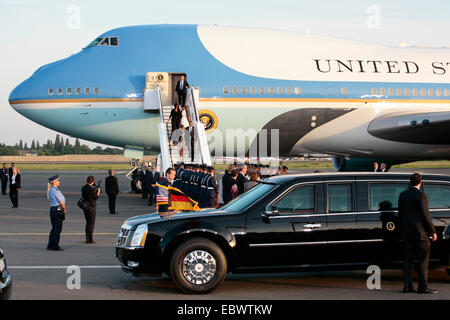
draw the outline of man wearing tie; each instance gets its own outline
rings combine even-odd
[[[3,167],[0,171],[1,186],[2,194],[5,195],[6,195],[6,192],[8,180],[8,170],[6,166],[6,163],[3,163]]]
[[[108,205],[110,213],[111,214],[118,214],[115,209],[116,207],[116,198],[119,193],[119,189],[118,182],[117,178],[114,176],[114,172],[111,168],[109,171],[109,176],[105,179],[105,183],[106,193],[108,197]]]
[[[156,173],[156,166],[154,166],[152,167],[152,171],[149,175],[149,200],[148,205],[154,205],[156,202],[156,184],[159,183],[160,179],[160,175],[157,171]]]
[[[191,162],[195,161],[194,160],[195,153],[194,148],[196,138],[195,134],[195,130],[192,120],[191,122],[190,120],[188,129],[190,140],[187,144],[190,149],[191,158]]]
[[[188,83],[185,79],[185,77],[186,76],[182,75],[180,80],[177,83],[176,88],[175,90],[178,96],[178,99],[179,105],[184,106],[186,101],[187,88],[189,88],[189,84]]]

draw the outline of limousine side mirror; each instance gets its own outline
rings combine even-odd
[[[279,212],[276,206],[267,205],[265,209],[262,214],[263,216],[264,217],[279,216]]]

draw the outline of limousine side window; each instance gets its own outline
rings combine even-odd
[[[352,186],[351,184],[328,184],[328,212],[331,213],[349,212],[353,211]]]
[[[300,213],[315,213],[315,191],[314,186],[304,186],[298,187],[291,191],[286,195],[274,204],[277,208],[281,215],[285,214]]]
[[[450,185],[432,184],[424,184],[424,190],[427,195],[429,204],[429,208],[450,208]]]
[[[369,199],[370,203],[369,205],[370,211],[375,211],[398,210],[398,200],[400,193],[409,188],[407,183],[369,183]]]

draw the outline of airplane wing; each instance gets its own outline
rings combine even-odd
[[[450,111],[438,111],[434,112],[426,111],[413,111],[405,112],[396,112],[383,114],[371,121],[368,128],[368,132],[372,135],[379,138],[392,141],[422,144],[445,145],[450,145]]]

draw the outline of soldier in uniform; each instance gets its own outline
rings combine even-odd
[[[204,208],[208,207],[208,190],[207,186],[210,178],[211,178],[211,176],[202,172],[202,177],[199,184],[198,200],[200,208]]]
[[[182,177],[183,183],[183,189],[182,189],[186,196],[190,197],[191,191],[190,179],[191,179],[193,173],[192,169],[192,165],[188,164],[186,165],[186,169],[184,172]]]
[[[8,170],[6,166],[6,163],[3,163],[3,166],[1,170],[0,171],[1,186],[1,190],[3,195],[6,195],[6,191],[8,182]]]
[[[215,173],[215,169],[212,167],[208,167],[208,174],[212,177],[208,180],[207,187],[208,191],[207,204],[206,202],[207,207],[214,208],[216,207],[216,203],[219,187],[218,182],[217,184]]]
[[[196,177],[194,181],[195,187],[194,199],[198,202],[201,203],[201,194],[203,178],[205,177],[204,169],[205,165],[203,164],[198,167],[198,171],[196,175]]]

